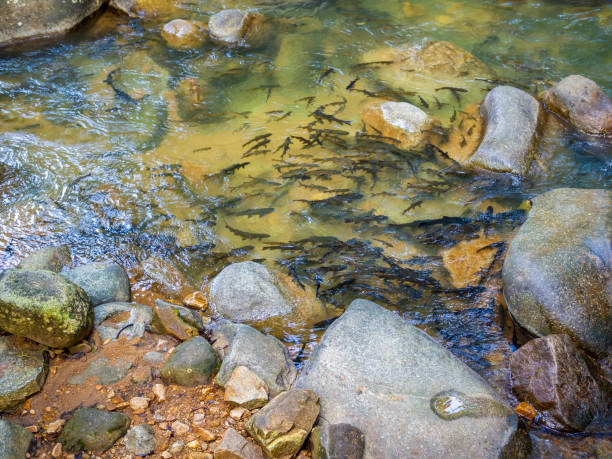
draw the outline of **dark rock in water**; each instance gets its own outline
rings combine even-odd
[[[362,459],[365,446],[365,438],[363,433],[355,427],[349,424],[324,424],[313,429],[310,436],[310,447],[313,459]]]
[[[593,81],[583,76],[577,75],[570,75],[542,94],[542,100],[549,108],[570,122],[575,128],[588,134],[602,135],[612,133],[612,99]]]
[[[534,335],[541,336],[558,333],[568,334],[582,347],[596,354],[607,354],[612,348],[612,250],[609,243],[612,238],[611,200],[612,192],[599,189],[565,189],[553,190],[533,198],[533,206],[526,220],[511,243],[503,267],[503,290],[510,312],[520,325]]]
[[[15,407],[31,395],[41,390],[47,377],[48,367],[48,360],[46,352],[42,351],[31,351],[25,350],[19,351],[6,349],[0,351],[0,411],[5,411]]]
[[[219,314],[230,320],[241,321],[248,321],[263,320],[271,317],[289,314],[292,310],[291,304],[284,298],[277,285],[277,281],[265,266],[251,261],[234,263],[224,268],[213,280],[210,285],[210,293],[211,303]]]
[[[230,427],[226,431],[220,444],[215,449],[215,459],[264,459],[265,457],[260,447],[248,441],[234,429]]]
[[[212,39],[220,43],[228,45],[250,45],[259,44],[261,37],[264,19],[261,14],[235,9],[228,9],[215,14],[210,19],[208,25],[209,33]]]
[[[161,368],[161,377],[166,384],[173,384],[185,386],[194,386],[208,384],[212,379],[218,368],[219,360],[216,352],[204,338],[197,336],[177,346]]]
[[[7,459],[25,459],[27,453],[32,439],[32,433],[17,424],[4,420],[0,419],[0,458]]]
[[[63,0],[34,0],[22,1],[0,0],[0,47],[19,41],[59,34],[67,31],[75,26],[88,16],[96,12],[107,0],[84,0],[67,2]]]
[[[269,457],[294,457],[300,450],[306,438],[310,433],[319,413],[319,398],[312,390],[292,389],[278,395],[248,420],[245,427],[249,433],[262,447]]]
[[[122,336],[128,341],[143,336],[146,329],[151,325],[153,317],[153,310],[148,306],[132,303],[116,302],[103,304],[94,308],[94,327],[103,342],[108,339],[115,340],[118,336]]]
[[[105,262],[96,262],[84,265],[62,273],[62,276],[79,286],[88,294],[94,306],[106,303],[117,302],[128,302],[130,299],[130,285],[128,276],[124,269],[117,264]]]
[[[292,362],[284,345],[276,338],[262,333],[249,326],[243,325],[237,329],[215,380],[217,384],[224,386],[230,378],[232,373],[237,366],[245,366],[260,377],[267,384],[271,397],[290,388],[296,377],[296,369]]]
[[[595,379],[591,373],[585,357],[576,347],[568,335],[550,335],[530,341],[513,353],[510,359],[510,365],[513,390],[519,400],[529,402],[542,416],[543,422],[549,427],[560,430],[581,431],[587,427],[594,417],[605,410],[604,397]]]
[[[536,99],[522,90],[507,86],[499,86],[490,91],[486,97],[481,107],[481,115],[486,121],[487,125],[484,137],[480,145],[469,161],[470,165],[497,172],[508,172],[519,175],[526,175],[533,159],[533,153],[540,110],[540,105]]]
[[[58,442],[62,444],[64,450],[70,452],[90,451],[101,453],[112,447],[114,443],[126,433],[130,423],[130,418],[122,413],[112,412],[90,408],[80,408],[74,414],[70,420],[65,425],[61,434],[58,438]]]
[[[23,259],[18,266],[18,268],[32,270],[46,270],[58,273],[66,266],[70,264],[71,260],[71,256],[70,249],[65,245],[59,245],[57,246],[50,246],[37,251]]]
[[[139,424],[131,428],[127,433],[123,441],[128,452],[138,456],[146,456],[153,453],[155,449],[157,441],[153,428],[146,424]]]
[[[87,336],[91,331],[94,317],[92,304],[86,292],[80,287],[51,271],[18,269],[5,271],[0,279],[0,328],[15,335],[23,336],[50,347],[61,348],[72,346]]]
[[[366,300],[356,300],[327,330],[296,381],[295,387],[311,389],[319,395],[321,407],[320,420],[321,424],[336,424],[349,423],[366,435],[364,458],[401,457],[458,457],[489,458],[502,456],[515,447],[518,420],[512,411],[484,380],[426,334],[411,325],[397,314]],[[432,408],[432,399],[444,392],[452,390],[473,401],[478,399],[482,405],[472,405],[467,415],[451,419],[440,417]],[[460,398],[450,407],[462,411]]]

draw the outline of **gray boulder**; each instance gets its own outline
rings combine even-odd
[[[117,264],[105,262],[94,262],[63,272],[62,276],[79,286],[88,294],[94,306],[106,303],[117,302],[126,302],[130,300],[130,285],[128,276],[123,268]]]
[[[508,86],[498,86],[488,93],[480,109],[481,115],[486,122],[486,132],[480,145],[471,157],[469,161],[471,165],[496,172],[507,172],[519,175],[526,175],[533,159],[533,153],[540,110],[540,105],[536,99],[524,91]]]
[[[37,251],[28,256],[23,259],[18,266],[18,268],[32,270],[47,270],[55,272],[59,272],[71,262],[71,252],[67,245],[59,245],[57,246],[50,246]]]
[[[127,451],[138,456],[146,456],[154,452],[157,442],[155,433],[152,427],[146,424],[139,424],[131,428],[127,433],[123,440]]]
[[[29,338],[39,343],[56,348],[64,348],[76,344],[88,335],[92,328],[94,315],[91,301],[83,289],[57,274],[50,271],[17,269],[5,271],[0,279],[0,328],[10,333]]]
[[[94,308],[94,327],[100,336],[103,342],[110,338],[112,340],[117,339],[117,335],[121,332],[120,336],[124,336],[129,341],[143,336],[145,331],[151,324],[153,316],[152,309],[148,306],[133,303],[117,302],[100,305]]]
[[[204,338],[197,336],[177,346],[162,367],[161,372],[162,380],[167,384],[173,384],[185,386],[194,386],[208,384],[212,379],[218,367],[219,361],[217,353]]]
[[[242,325],[236,332],[224,358],[222,365],[215,379],[216,383],[223,386],[227,383],[236,367],[241,366],[246,367],[261,378],[267,384],[271,397],[290,388],[296,377],[297,371],[290,358],[287,349],[279,340],[272,336],[266,335],[249,326]]]
[[[64,450],[70,452],[79,452],[84,450],[102,453],[111,447],[120,438],[126,433],[130,423],[130,418],[122,413],[112,412],[90,408],[79,408],[74,414],[70,420],[65,425],[61,434],[58,438],[58,442],[62,444]]]
[[[283,296],[277,285],[275,277],[263,265],[250,261],[238,263],[233,263],[223,269],[213,280],[210,285],[210,295],[211,303],[218,313],[229,320],[238,321],[257,321],[266,319],[270,317],[286,315],[292,311],[292,306]]]
[[[365,438],[362,432],[355,427],[348,424],[324,424],[312,430],[310,437],[310,447],[313,459],[362,459],[365,447]]]
[[[237,9],[228,9],[215,14],[210,19],[208,25],[209,34],[212,39],[222,44],[229,45],[247,45],[260,44],[264,17],[260,14]]]
[[[577,75],[570,75],[562,80],[547,91],[543,93],[542,98],[547,107],[564,117],[576,128],[589,134],[602,135],[612,133],[612,99],[593,81],[583,76]]]
[[[551,334],[569,334],[581,347],[598,354],[608,354],[612,348],[612,250],[610,244],[612,237],[611,191],[594,189],[555,189],[532,199],[533,206],[526,220],[511,243],[503,267],[503,289],[510,313],[529,332],[539,337]]]
[[[355,300],[341,317],[328,328],[297,380],[294,387],[310,389],[319,394],[321,407],[319,422],[333,424],[348,423],[362,431],[366,437],[364,458],[393,458],[416,457],[426,458],[455,457],[488,458],[499,457],[514,445],[518,419],[505,402],[488,386],[484,380],[426,334],[409,324],[397,314],[366,300]]]
[[[5,46],[17,41],[53,35],[68,31],[88,16],[96,12],[107,0],[82,0],[78,1],[50,0],[30,0],[26,1],[0,0],[0,47]]]
[[[15,407],[31,395],[41,390],[47,377],[48,367],[48,360],[46,352],[42,351],[30,351],[24,350],[20,351],[10,350],[0,350],[0,411],[5,411]],[[4,369],[10,369],[10,371],[4,371]]]
[[[226,431],[220,444],[215,448],[214,455],[214,459],[263,459],[266,457],[259,446],[248,441],[234,429],[230,427]]]
[[[0,419],[0,458],[5,459],[25,459],[27,453],[33,436],[31,432],[16,424],[5,420]]]

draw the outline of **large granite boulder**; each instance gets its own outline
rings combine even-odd
[[[257,13],[236,9],[227,9],[213,15],[210,19],[208,25],[209,34],[212,39],[219,43],[227,45],[249,45],[260,44],[264,19],[262,15]]]
[[[4,420],[0,419],[0,458],[13,459],[25,459],[31,442],[33,437],[32,433],[17,424]]]
[[[435,122],[429,115],[419,108],[409,103],[403,102],[376,102],[365,106],[362,111],[361,118],[365,126],[367,132],[376,135],[380,135],[394,139],[404,148],[412,148],[416,147],[427,139],[429,135],[428,131],[432,128]]]
[[[546,106],[566,119],[577,129],[590,134],[600,135],[612,133],[612,99],[593,81],[583,76],[577,75],[570,75],[542,94],[542,99]]]
[[[5,46],[17,41],[48,36],[65,32],[77,25],[88,16],[96,12],[107,0],[82,0],[76,1],[54,0],[0,0],[0,47]]]
[[[55,272],[59,272],[71,262],[71,253],[68,245],[62,245],[46,247],[31,254],[22,259],[17,268],[32,270],[47,270]]]
[[[597,415],[605,410],[605,399],[596,380],[591,373],[586,358],[576,347],[568,335],[550,335],[545,337],[531,340],[511,355],[510,362],[512,388],[518,399],[530,403],[542,416],[542,421],[549,427],[560,430],[583,431]]]
[[[471,165],[496,172],[508,172],[519,175],[526,175],[533,159],[533,151],[536,139],[536,132],[540,111],[540,105],[536,99],[522,90],[507,86],[498,86],[488,93],[481,107],[481,116],[486,120],[486,130],[482,142],[469,161]]]
[[[94,262],[63,272],[61,275],[82,288],[89,296],[94,306],[106,303],[117,302],[126,302],[130,300],[130,285],[128,275],[122,267],[114,263],[102,262]]]
[[[45,382],[48,370],[48,360],[46,352],[42,351],[18,350],[4,349],[0,351],[0,411],[5,411],[15,407],[31,395],[41,390]]]
[[[420,457],[424,458],[457,457],[486,458],[498,457],[516,446],[517,418],[509,407],[478,375],[427,335],[409,324],[397,314],[366,300],[355,300],[341,317],[328,328],[297,380],[294,387],[311,389],[320,396],[320,423],[334,424],[349,423],[365,434],[365,458],[398,457]]]
[[[50,347],[61,348],[72,346],[80,341],[89,334],[92,328],[94,315],[91,301],[84,290],[61,276],[50,271],[17,269],[5,271],[0,279],[0,328],[15,335],[23,336]]]
[[[526,220],[511,243],[503,267],[503,288],[509,311],[519,324],[532,334],[538,336],[560,333],[569,334],[581,347],[598,354],[608,354],[612,348],[612,251],[610,245],[612,238],[611,191],[598,189],[565,189],[552,190],[532,199],[533,206]]]
[[[62,444],[64,450],[70,452],[79,452],[84,450],[102,453],[108,449],[120,438],[126,433],[130,424],[130,418],[124,414],[91,408],[79,408],[74,414],[70,420],[65,425],[61,434],[58,438],[58,442]]]
[[[240,325],[235,332],[220,369],[215,379],[218,384],[224,387],[230,378],[235,368],[239,366],[246,367],[262,379],[268,387],[271,397],[290,388],[295,379],[297,372],[284,345],[275,337],[264,334],[249,326]]]

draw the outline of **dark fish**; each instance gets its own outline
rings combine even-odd
[[[274,153],[278,152],[282,147],[283,152],[282,150],[281,159],[285,156],[289,149],[292,144],[291,137],[286,137],[285,141],[280,145],[279,146],[274,152]]]
[[[263,155],[271,152],[271,150],[267,149],[263,150],[251,150],[247,152],[242,155],[242,158],[246,158],[252,156],[259,155]]]
[[[457,112],[456,109],[454,109],[453,114],[450,119],[450,122],[453,123],[455,122],[457,116]]]
[[[462,136],[462,140],[460,144],[461,148],[462,147],[466,146],[467,142],[466,141],[465,136]]]
[[[295,101],[298,102],[305,101],[307,102],[307,106],[311,105],[314,101],[316,97],[314,96],[308,96],[299,99]]]
[[[271,111],[267,111],[266,114],[271,115],[278,115],[285,112],[282,110],[273,110]]]
[[[336,123],[347,125],[351,125],[351,121],[343,120],[339,119],[332,115],[324,113],[320,110],[316,110],[310,115],[315,117],[315,119],[320,122],[319,123],[323,124],[323,122]]]
[[[323,79],[332,73],[335,72],[335,69],[331,67],[328,67],[320,76],[317,80],[317,83],[321,83]]]
[[[255,216],[262,217],[271,213],[276,209],[272,208],[255,208],[253,209],[249,209],[237,211],[230,212],[227,214],[234,216],[245,216],[249,217]]]
[[[368,223],[373,222],[380,223],[388,220],[388,217],[383,215],[363,215],[365,216],[349,217],[345,218],[344,221],[346,223]]]
[[[266,138],[259,141],[259,142],[249,148],[246,152],[246,154],[251,153],[254,151],[258,150],[263,147],[265,147],[267,145],[271,142],[269,138]]]
[[[242,231],[234,228],[226,224],[226,228],[228,229],[234,234],[238,236],[243,240],[248,239],[262,239],[270,237],[270,235],[263,233],[254,233]]]
[[[348,84],[345,89],[350,91],[354,86],[356,83],[356,82],[361,78],[357,77]]]
[[[249,162],[241,162],[243,163],[238,163],[230,166],[221,170],[219,174],[224,176],[229,175],[231,175],[235,173],[235,171],[245,167],[251,163]]]
[[[338,317],[334,317],[315,323],[313,327],[316,330],[321,330],[326,328],[341,316],[336,316]]]
[[[202,147],[200,148],[195,149],[191,152],[197,152],[210,150],[213,148],[211,147]]]
[[[119,69],[115,69],[110,72],[109,73],[104,81],[104,82],[108,84],[119,97],[126,100],[131,102],[135,102],[142,99],[142,98],[138,99],[133,98],[127,93],[121,90],[114,85],[113,76]],[[146,97],[147,96],[143,96],[143,98]]]
[[[425,108],[429,108],[429,104],[419,95],[418,97],[422,106]]]
[[[245,147],[250,144],[254,142],[257,142],[263,139],[266,139],[272,135],[273,134],[268,133],[266,134],[259,135],[251,139],[242,145],[242,147]]]
[[[421,200],[419,201],[413,202],[411,205],[402,212],[403,215],[407,212],[416,208],[417,207],[421,206],[423,203],[423,201]]]
[[[472,136],[473,132],[473,129],[475,125],[472,125],[468,130],[467,132],[468,136]]]
[[[437,109],[440,110],[443,106],[448,105],[445,103],[441,103],[437,97],[435,96],[433,96],[435,100]]]
[[[454,97],[456,98],[457,102],[460,102],[460,93],[467,93],[468,91],[467,89],[456,87],[445,86],[445,87],[436,88],[436,91],[445,90],[451,91]]]
[[[309,204],[314,207],[325,207],[331,205],[338,205],[344,203],[351,202],[355,200],[361,199],[364,195],[357,193],[346,193],[333,196],[329,198],[318,200],[294,200],[297,202],[305,202]]]
[[[497,241],[499,242],[495,242],[483,247],[480,248],[476,251],[479,252],[484,251],[484,250],[493,248],[498,249],[506,246],[506,242],[504,241]]]
[[[19,129],[22,130],[28,130],[37,128],[41,126],[40,123],[37,123],[33,124],[27,125]]]
[[[278,117],[275,118],[275,121],[279,121],[284,119],[288,117],[292,114],[292,111],[286,111],[282,116]]]
[[[382,60],[380,61],[375,61],[360,63],[356,65],[355,64],[355,68],[359,68],[371,66],[376,65],[389,65],[395,63],[395,61],[389,60]]]

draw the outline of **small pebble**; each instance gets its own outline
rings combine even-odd
[[[166,389],[164,385],[159,383],[154,385],[152,391],[155,396],[159,402],[162,402],[166,400]]]
[[[62,455],[62,444],[60,443],[56,443],[52,450],[51,455],[55,458],[60,458]]]
[[[30,425],[32,426],[27,426],[25,429],[33,433],[37,433],[39,429],[38,430],[38,426],[34,425]]]
[[[247,411],[245,408],[239,407],[235,407],[237,408],[232,409],[229,414],[231,418],[232,418],[238,421],[242,418]]]
[[[148,406],[150,401],[150,399],[145,397],[133,397],[130,401],[129,405],[136,415],[144,412]]]
[[[196,428],[196,433],[200,439],[206,442],[210,442],[215,440],[216,439],[216,435],[210,431],[206,429],[202,428]]]
[[[64,419],[59,419],[57,420],[52,422],[48,424],[47,428],[45,430],[47,434],[55,434],[60,432],[66,422]]]
[[[179,421],[174,421],[171,427],[171,428],[173,432],[177,435],[183,435],[189,432],[190,428],[188,425]]]
[[[169,452],[173,455],[179,454],[183,449],[185,445],[185,443],[184,442],[179,440],[173,443],[172,444],[168,449]]]
[[[205,424],[205,415],[201,413],[195,413],[193,417],[193,419],[192,424],[195,426],[204,426]]]
[[[168,459],[172,458],[172,454],[168,451],[163,451],[161,454],[162,458],[167,459]]]
[[[186,446],[192,449],[196,449],[200,447],[200,443],[196,440],[192,440],[194,441],[188,442]]]

